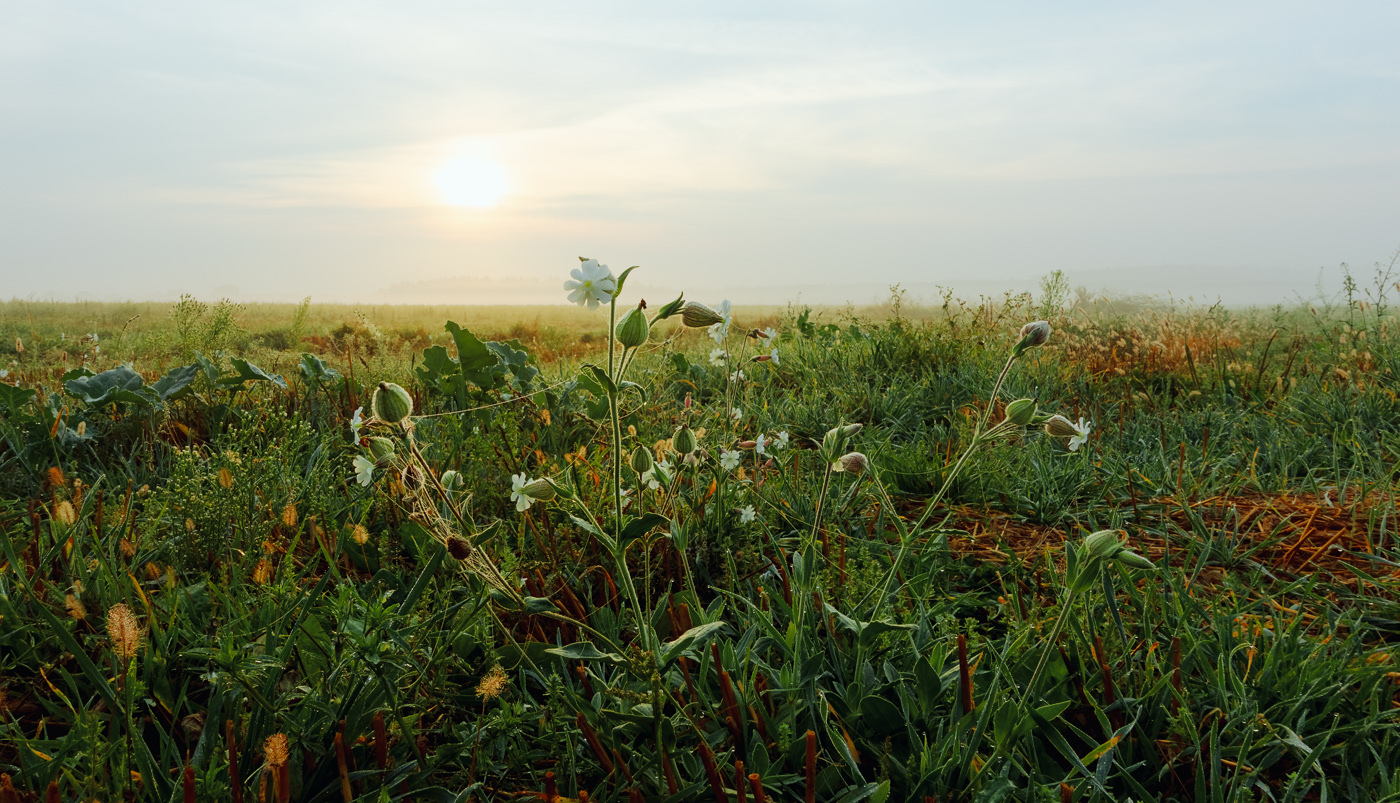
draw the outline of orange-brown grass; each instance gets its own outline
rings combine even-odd
[[[1171,314],[1149,311],[1117,323],[1079,325],[1068,319],[1061,324],[1047,349],[1061,352],[1068,361],[1095,376],[1137,374],[1190,373],[1193,365],[1210,364],[1223,348],[1233,355],[1242,345],[1250,333],[1240,319],[1221,320],[1215,316]]]

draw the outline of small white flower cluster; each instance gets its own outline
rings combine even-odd
[[[780,431],[771,438],[765,434],[761,433],[755,438],[755,454],[760,455],[771,454],[770,450],[776,451],[787,448],[790,438],[789,433],[785,431]]]

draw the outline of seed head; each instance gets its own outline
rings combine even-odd
[[[65,500],[60,502],[55,510],[54,517],[66,526],[72,526],[76,521],[76,513],[72,504],[69,501]]]
[[[292,504],[288,504],[284,508],[281,514],[281,520],[284,525],[289,528],[295,528],[298,520],[298,513],[296,507]]]
[[[356,544],[363,545],[369,540],[369,532],[362,524],[355,524],[352,530],[352,539]]]
[[[455,559],[461,561],[465,561],[471,554],[472,548],[469,542],[462,538],[454,535],[449,538],[447,542],[447,548],[450,555]]]
[[[508,679],[503,669],[497,664],[491,668],[478,684],[476,688],[476,694],[484,700],[490,700],[500,697],[508,687]]]
[[[65,607],[69,616],[76,621],[84,621],[86,617],[86,611],[80,600],[74,595],[70,593],[65,596]]]
[[[285,734],[277,733],[270,736],[264,741],[263,751],[268,765],[275,768],[287,765],[289,755],[288,740]]]
[[[113,650],[120,659],[127,660],[134,658],[141,645],[142,634],[135,617],[125,604],[117,604],[108,611],[106,619],[106,626]]]

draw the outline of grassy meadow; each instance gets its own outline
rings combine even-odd
[[[625,316],[611,350],[608,307],[465,307],[0,302],[0,800],[333,801],[1247,801],[1400,800],[1400,545],[1395,536],[1396,457],[1400,452],[1400,337],[1382,283],[1333,303],[1238,311],[1218,307],[1078,302],[1052,277],[1039,294],[915,306],[896,291],[885,306],[839,308],[647,309],[649,327]],[[618,317],[636,306],[640,273],[619,292]]]

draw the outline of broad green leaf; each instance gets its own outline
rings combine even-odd
[[[652,530],[662,527],[669,527],[670,521],[667,517],[653,512],[649,512],[634,518],[625,525],[622,532],[621,542],[624,546],[639,538],[643,537]]]
[[[186,366],[172,369],[150,387],[158,396],[161,400],[167,402],[177,400],[189,392],[191,383],[198,377],[201,368],[196,362]]]
[[[77,377],[66,382],[64,388],[69,394],[82,400],[92,406],[99,406],[111,403],[134,404],[153,406],[159,404],[159,399],[154,392],[146,389],[144,379],[128,366],[120,366],[95,375]]]
[[[729,626],[722,621],[715,621],[693,627],[687,630],[674,640],[662,645],[661,664],[663,669],[683,655],[687,649],[700,643]]]
[[[548,655],[569,660],[597,660],[601,659],[620,664],[625,663],[625,659],[619,654],[600,652],[591,642],[577,642],[563,647],[550,648],[544,651]]]
[[[318,356],[308,353],[303,353],[299,365],[300,370],[304,378],[308,383],[314,381],[318,383],[333,382],[338,381],[342,376],[339,371],[326,365]]]
[[[0,382],[0,411],[14,412],[27,403],[37,395],[37,391],[27,388],[20,388],[15,385]]]
[[[285,381],[281,376],[264,372],[261,368],[242,358],[235,357],[230,359],[230,363],[236,374],[219,379],[220,384],[229,387],[240,386],[247,382],[253,381],[258,382],[264,381],[271,382],[284,390],[287,386]]]

